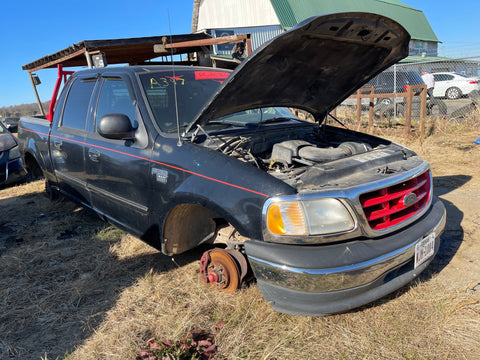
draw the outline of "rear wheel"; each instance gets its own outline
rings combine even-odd
[[[471,103],[469,104],[464,106],[456,110],[451,113],[449,118],[452,119],[460,120],[464,118],[470,114],[477,109],[477,105],[473,104],[475,103]]]
[[[405,111],[404,106],[401,104],[396,104],[396,107],[392,102],[392,104],[385,106],[379,108],[375,114],[380,120],[389,120],[393,118],[396,110],[396,115],[399,116],[403,116]]]
[[[383,98],[379,99],[379,100],[377,104],[388,105],[392,104],[393,102],[391,98]]]
[[[42,177],[43,177],[43,173],[40,167],[36,161],[31,155],[27,154],[25,156],[25,163],[27,171],[27,180],[30,181],[34,181]]]
[[[439,117],[444,116],[447,114],[447,105],[442,100],[436,99],[432,99],[434,100],[429,100],[427,103],[427,108],[426,112],[427,116],[435,117]]]
[[[448,99],[453,100],[460,98],[462,95],[462,93],[460,89],[456,87],[452,87],[448,89],[447,88],[445,95]]]

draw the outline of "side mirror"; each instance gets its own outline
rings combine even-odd
[[[103,116],[100,120],[97,126],[97,130],[100,135],[104,137],[109,139],[126,140],[135,140],[134,129],[131,124],[129,117],[124,114],[112,113]]]

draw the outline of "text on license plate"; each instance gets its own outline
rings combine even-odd
[[[420,241],[415,245],[415,257],[414,268],[417,268],[421,264],[431,257],[434,253],[435,247],[435,241],[436,235],[434,231]]]

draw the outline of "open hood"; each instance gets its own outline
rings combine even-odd
[[[188,127],[187,132],[196,124],[204,124],[213,119],[240,111],[254,108],[279,106],[299,108],[309,112],[319,121],[323,119],[327,113],[376,75],[408,55],[410,35],[399,23],[380,15],[369,13],[353,12],[349,13],[336,13],[310,18],[300,23],[290,30],[263,44],[236,68]]]

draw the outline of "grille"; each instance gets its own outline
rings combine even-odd
[[[430,171],[427,171],[415,178],[384,188],[360,195],[360,201],[366,217],[370,226],[374,230],[384,230],[403,222],[413,217],[424,209],[429,202],[430,198],[431,180]]]

